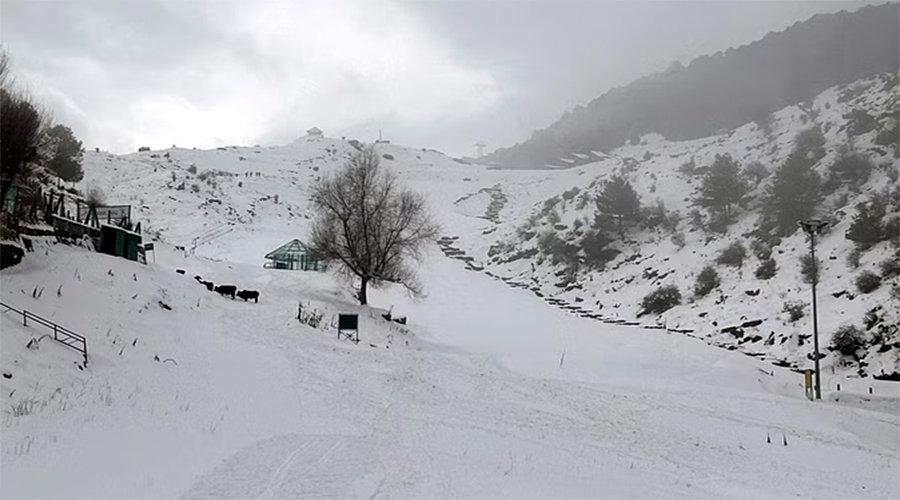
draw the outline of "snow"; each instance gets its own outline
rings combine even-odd
[[[900,498],[900,396],[895,383],[828,375],[820,402],[805,400],[801,375],[688,336],[596,322],[551,307],[528,290],[515,289],[440,253],[435,245],[419,267],[428,297],[414,300],[395,287],[372,291],[373,307],[358,307],[347,284],[330,274],[263,269],[264,254],[293,238],[305,239],[310,223],[306,193],[315,180],[356,151],[348,142],[323,137],[270,148],[175,149],[121,156],[86,153],[86,182],[103,186],[111,203],[132,203],[148,242],[155,238],[155,263],[144,265],[39,238],[21,264],[2,271],[1,301],[52,320],[88,338],[90,362],[80,367],[80,354],[45,338],[34,351],[25,344],[47,332],[13,314],[0,312],[0,369],[0,403],[3,407],[0,498],[304,498],[308,497],[615,498],[785,497]],[[732,147],[716,138],[675,144],[650,136],[652,145],[623,147],[607,160],[565,170],[508,171],[458,163],[437,152],[379,143],[377,151],[395,158],[382,161],[407,185],[426,194],[433,213],[456,243],[482,262],[489,246],[512,234],[543,200],[601,177],[652,146],[661,196],[676,209],[686,193],[663,171],[698,151],[697,160]],[[687,248],[677,253],[666,238],[650,253],[673,255],[670,267],[690,272],[700,258],[689,251],[714,252],[726,242],[705,244],[689,232]],[[221,297],[193,281],[192,275],[261,292],[259,304]],[[360,344],[338,339],[332,323],[339,312],[360,314]],[[198,247],[194,256],[174,248],[223,224],[235,229]],[[543,267],[530,274],[523,260],[507,273],[550,283],[557,280]],[[595,281],[594,293],[646,264],[639,261]],[[495,223],[481,217],[495,200],[487,190],[498,186],[506,197]],[[298,305],[324,313],[318,329],[296,321]],[[215,188],[187,170],[194,163],[198,174],[213,169],[238,175],[217,175]],[[641,287],[620,287],[623,318]],[[697,312],[687,304],[668,321],[683,324]],[[404,327],[380,318],[388,308],[410,320]],[[729,140],[751,140],[755,133],[751,125],[735,132]],[[561,222],[570,226],[578,215],[573,199]],[[741,314],[773,308],[767,301],[740,310]],[[838,313],[833,304],[822,306],[823,317]],[[772,284],[775,295],[786,290],[781,282]],[[822,296],[838,283],[824,281]],[[824,239],[823,256],[835,244]],[[573,301],[578,291],[558,295]]]

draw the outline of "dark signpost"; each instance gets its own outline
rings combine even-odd
[[[355,343],[359,343],[358,326],[358,314],[338,314],[337,338],[340,339],[343,337],[349,339]]]

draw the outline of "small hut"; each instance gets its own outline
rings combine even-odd
[[[323,268],[315,257],[311,255],[309,248],[296,238],[267,254],[265,258],[269,260],[264,266],[265,268],[310,271],[317,271]]]
[[[309,128],[306,132],[309,137],[313,137],[318,138],[323,137],[323,131],[316,127]]]

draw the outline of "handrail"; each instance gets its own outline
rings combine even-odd
[[[88,359],[87,342],[85,337],[70,330],[60,325],[28,311],[24,310],[19,310],[11,306],[0,301],[0,306],[5,308],[5,312],[12,311],[23,316],[23,325],[27,327],[29,319],[36,323],[53,330],[53,336],[54,340],[75,350],[83,354],[85,367],[88,363]]]

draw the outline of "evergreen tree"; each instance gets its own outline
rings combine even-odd
[[[846,238],[854,242],[859,250],[866,250],[884,239],[883,234],[883,226],[882,221],[886,213],[886,206],[883,200],[877,198],[869,203],[861,203],[856,206],[857,213],[845,234]]]
[[[57,125],[47,130],[47,135],[55,144],[55,151],[48,164],[49,169],[63,180],[69,182],[77,182],[83,179],[83,171],[81,165],[83,151],[82,146],[82,142],[76,139],[71,129],[63,125]]]
[[[615,176],[605,183],[603,191],[597,199],[597,207],[599,212],[603,215],[613,217],[617,219],[620,236],[624,235],[624,223],[637,220],[640,214],[640,201],[638,196],[628,181],[622,176]]]
[[[795,151],[799,152],[805,159],[809,160],[811,164],[814,164],[825,155],[825,139],[821,128],[817,125],[803,130],[798,133],[795,139]]]
[[[778,235],[786,236],[792,234],[798,227],[798,221],[809,219],[815,214],[815,209],[822,199],[821,188],[821,178],[812,168],[814,163],[804,150],[795,149],[776,172],[772,184],[768,187],[766,214],[770,219],[775,230]]]
[[[726,218],[730,219],[732,213],[731,209],[732,205],[741,203],[748,190],[748,186],[741,176],[739,167],[729,154],[717,155],[713,164],[704,178],[698,195],[695,201],[701,206],[711,210],[712,212],[724,214]]]

